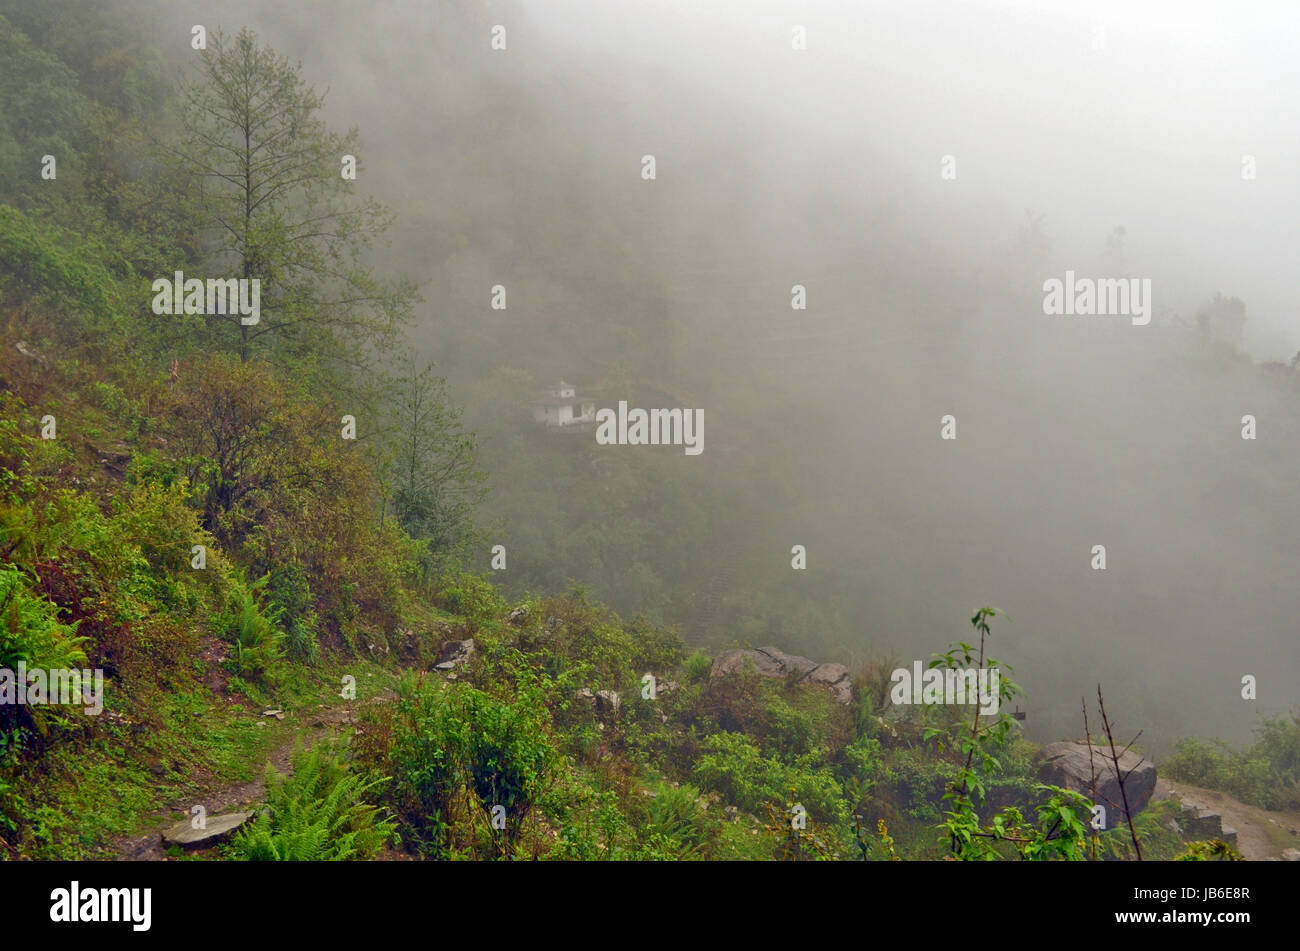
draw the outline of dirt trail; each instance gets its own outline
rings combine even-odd
[[[162,830],[177,820],[170,817],[176,812],[185,813],[193,803],[202,803],[209,817],[233,811],[249,811],[250,807],[262,801],[266,793],[264,770],[260,770],[257,778],[248,782],[212,786],[186,796],[184,800],[169,804],[150,821],[151,830],[144,834],[118,839],[113,850],[116,861],[161,861],[167,858],[161,835]],[[296,744],[312,745],[329,735],[338,734],[355,723],[357,711],[349,707],[325,707],[314,711],[309,709],[296,714],[307,719],[311,726],[290,732],[269,754],[268,760],[281,775],[291,774],[290,760]],[[390,697],[378,697],[369,702],[385,702]]]
[[[1205,789],[1181,782],[1173,782],[1161,779],[1161,784],[1167,788],[1169,793],[1182,802],[1204,806],[1221,815],[1224,827],[1236,828],[1238,836],[1238,850],[1246,860],[1279,860],[1283,849],[1300,847],[1300,810],[1270,811],[1242,803],[1225,792]]]

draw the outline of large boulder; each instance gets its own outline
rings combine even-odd
[[[847,668],[839,664],[821,664],[802,656],[788,654],[771,646],[751,649],[734,649],[723,652],[715,659],[710,672],[711,679],[743,671],[751,663],[759,675],[777,679],[791,678],[797,682],[808,681],[829,688],[838,703],[848,705],[852,700],[851,679]]]
[[[797,670],[800,674],[805,675],[816,667],[815,663],[805,658],[788,655],[773,646],[754,649],[736,649],[725,651],[716,658],[711,669],[711,676],[719,676],[743,671],[748,663],[752,663],[759,675],[776,678],[782,678]]]
[[[1155,789],[1157,777],[1155,764],[1130,751],[1119,757],[1119,767],[1125,781],[1123,797],[1109,749],[1093,745],[1090,759],[1089,745],[1084,742],[1068,742],[1049,743],[1034,758],[1039,778],[1045,783],[1069,789],[1091,797],[1093,770],[1096,776],[1096,803],[1105,808],[1105,829],[1124,824],[1123,806],[1125,795],[1131,813],[1135,815],[1147,805]]]

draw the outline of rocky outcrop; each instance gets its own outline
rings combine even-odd
[[[587,688],[582,688],[575,693],[578,698],[586,701],[594,707],[595,712],[603,717],[616,716],[621,708],[621,697],[618,691],[604,689],[597,691]]]
[[[1096,775],[1096,802],[1105,808],[1106,830],[1124,824],[1123,807],[1124,801],[1109,750],[1093,745],[1090,760],[1089,745],[1083,742],[1059,742],[1044,746],[1034,758],[1040,780],[1045,783],[1069,789],[1091,797],[1093,770]],[[1119,767],[1124,779],[1124,790],[1130,811],[1135,815],[1143,809],[1152,798],[1157,778],[1155,765],[1130,750],[1119,758]]]
[[[1180,831],[1186,840],[1221,840],[1235,848],[1237,844],[1237,833],[1235,829],[1222,825],[1222,815],[1207,807],[1196,803],[1187,802],[1182,805],[1181,813],[1177,821]]]
[[[751,663],[759,675],[779,679],[792,679],[796,682],[810,682],[828,688],[838,703],[848,705],[852,698],[851,677],[846,667],[836,663],[821,664],[802,656],[787,654],[773,646],[751,649],[734,649],[723,652],[715,659],[710,672],[710,679],[741,672]]]
[[[475,643],[473,637],[464,640],[450,641],[442,645],[438,661],[435,665],[435,669],[446,671],[452,670],[468,661],[475,651]]]

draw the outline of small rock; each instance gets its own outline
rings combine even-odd
[[[1288,848],[1281,853],[1281,859],[1284,861],[1300,861],[1300,849],[1292,848]]]

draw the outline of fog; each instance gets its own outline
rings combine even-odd
[[[994,623],[993,656],[1013,664],[1036,739],[1080,735],[1079,697],[1104,684],[1109,711],[1157,752],[1187,733],[1243,740],[1258,717],[1300,702],[1297,465],[1300,460],[1300,394],[1295,377],[1264,373],[1257,363],[1289,360],[1300,348],[1293,287],[1300,145],[1300,9],[1285,3],[922,3],[543,0],[284,4],[184,1],[151,18],[152,41],[186,57],[190,24],[253,29],[328,90],[329,122],[362,128],[361,184],[398,213],[381,266],[419,280],[423,296],[410,347],[438,364],[483,441],[486,463],[509,464],[510,425],[490,397],[501,368],[525,372],[536,386],[562,376],[617,400],[617,380],[631,380],[704,409],[708,436],[703,456],[656,455],[656,476],[701,500],[701,512],[643,518],[646,567],[681,587],[723,587],[719,602],[748,626],[704,625],[681,599],[646,604],[620,586],[618,563],[591,574],[550,566],[626,612],[659,613],[702,645],[749,639],[844,663],[889,654],[908,664],[971,634],[965,619],[986,603],[1008,612]],[[1077,275],[1151,280],[1152,320],[1044,314],[1043,281]],[[495,503],[515,564],[541,577],[550,554],[509,503],[525,490],[494,473]],[[1203,334],[1195,315],[1216,292],[1246,304],[1241,337],[1213,322]],[[688,518],[710,520],[715,548],[676,552],[673,541]],[[598,491],[596,474],[555,490],[576,495]],[[796,623],[804,597],[823,602],[815,621]],[[758,603],[780,603],[781,621],[762,626]],[[807,573],[789,568],[792,545],[808,548]],[[507,310],[487,306],[493,284],[509,288]],[[1259,700],[1240,698],[1244,675],[1259,677]],[[807,287],[807,310],[791,310],[792,285]],[[1240,438],[1244,414],[1258,418],[1258,439]],[[1107,570],[1092,570],[1092,546],[1106,545]],[[490,49],[493,25],[506,26],[507,49]],[[944,415],[956,417],[956,440],[939,438]],[[656,180],[641,179],[644,154],[656,156]],[[807,49],[791,49],[795,26],[806,28]]]

